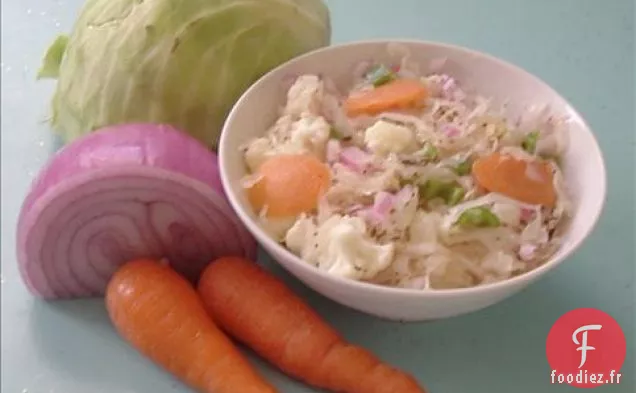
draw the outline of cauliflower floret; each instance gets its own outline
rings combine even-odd
[[[290,115],[283,115],[277,119],[273,126],[267,131],[266,135],[270,138],[273,145],[281,144],[290,137],[291,130],[296,119]]]
[[[245,150],[244,157],[246,163],[249,169],[252,173],[256,172],[260,165],[273,155],[274,150],[270,140],[266,137],[262,137],[253,140],[248,144]]]
[[[330,132],[330,126],[323,117],[315,117],[305,114],[300,119],[292,124],[289,139],[287,142],[280,146],[280,150],[285,153],[296,154],[310,153],[315,155],[324,160],[327,140],[329,140]]]
[[[306,261],[333,275],[354,279],[370,279],[389,266],[393,260],[395,249],[393,244],[380,245],[372,241],[366,234],[366,226],[363,218],[333,215],[318,227],[311,218],[301,217],[287,233],[285,241],[288,248]]]
[[[307,153],[315,155],[321,159],[324,159],[326,148],[330,133],[330,126],[324,118],[320,117],[315,117],[305,112],[299,120],[291,122],[288,116],[281,117],[268,133],[267,136],[254,139],[246,145],[244,156],[245,161],[251,171],[255,172],[262,163],[273,156],[279,154],[303,154]]]
[[[287,103],[283,113],[299,117],[304,111],[317,116],[320,112],[322,99],[324,92],[324,85],[317,75],[303,75],[298,77],[287,93]]]
[[[414,134],[410,128],[383,120],[379,120],[373,125],[366,129],[364,140],[369,149],[378,154],[384,155],[391,153],[401,153],[414,144]]]
[[[303,214],[298,219],[288,230],[284,238],[285,243],[288,249],[305,260],[312,263],[317,259],[316,252],[318,251],[315,246],[315,237],[317,230],[316,222],[309,217]]]

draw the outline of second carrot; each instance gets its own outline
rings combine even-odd
[[[313,386],[341,393],[426,393],[413,377],[384,363],[370,352],[360,347],[348,343],[280,280],[251,261],[234,257],[226,257],[213,262],[207,267],[199,281],[198,290],[208,311],[221,328],[287,374]]]

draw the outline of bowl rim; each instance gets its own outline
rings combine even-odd
[[[277,250],[300,269],[337,285],[343,285],[355,290],[376,292],[380,295],[397,296],[413,298],[424,297],[447,297],[467,295],[499,290],[504,291],[533,282],[575,254],[596,228],[606,205],[607,189],[607,172],[604,156],[593,130],[585,119],[568,100],[541,78],[513,63],[485,52],[445,42],[407,38],[375,38],[373,39],[355,40],[327,46],[310,51],[289,60],[272,69],[257,80],[240,96],[231,109],[222,128],[219,144],[219,164],[221,180],[231,206],[248,229],[263,247]],[[268,79],[293,64],[323,53],[362,45],[377,46],[389,44],[403,44],[417,46],[432,46],[447,50],[483,58],[502,67],[523,75],[550,92],[563,102],[571,118],[581,125],[584,132],[588,133],[592,141],[592,153],[599,158],[601,177],[598,181],[599,200],[591,214],[588,225],[579,238],[573,241],[569,250],[557,257],[549,259],[536,268],[522,274],[500,281],[463,288],[457,288],[426,290],[386,286],[332,275],[311,265],[269,236],[246,212],[244,207],[232,190],[230,178],[226,170],[226,162],[228,155],[237,153],[226,151],[229,129],[243,103]],[[288,270],[280,261],[270,254],[271,258]]]

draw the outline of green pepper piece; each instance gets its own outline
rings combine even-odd
[[[438,149],[432,144],[427,142],[421,151],[421,153],[425,159],[429,160],[433,160],[436,159],[439,153]]]
[[[430,179],[423,184],[419,186],[420,197],[426,200],[429,200],[437,198],[442,198],[447,205],[454,205],[460,202],[465,197],[465,191],[461,185],[455,181],[445,182],[434,179]]]
[[[367,75],[367,77],[374,87],[378,87],[390,82],[396,78],[395,74],[388,68],[381,64],[374,67]]]
[[[459,176],[465,176],[471,173],[472,169],[472,161],[469,159],[467,159],[457,165],[454,169],[454,172]]]
[[[446,183],[439,180],[433,179],[428,179],[424,184],[419,186],[419,194],[423,199],[428,200],[433,199],[442,195],[443,191],[446,187]]]
[[[451,189],[447,194],[445,198],[446,201],[448,205],[453,206],[457,204],[462,201],[465,195],[465,190],[460,186]]]
[[[523,149],[524,150],[529,153],[532,154],[535,152],[537,143],[539,136],[539,132],[537,131],[533,131],[526,135],[526,136],[522,142],[521,145]]]
[[[480,206],[481,207],[476,207],[465,210],[459,217],[457,222],[461,227],[466,228],[481,228],[496,227],[500,226],[500,222],[499,218],[486,207]]]

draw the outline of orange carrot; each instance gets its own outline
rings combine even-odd
[[[346,342],[306,304],[277,278],[250,261],[235,257],[225,257],[212,262],[205,270],[199,281],[198,290],[210,314],[224,330],[289,375],[316,387],[342,393],[425,393],[424,389],[420,387],[413,377],[382,362],[367,350]]]
[[[254,208],[259,211],[266,206],[266,216],[271,217],[288,217],[312,210],[317,206],[320,197],[331,184],[330,168],[313,155],[307,154],[284,154],[272,157],[263,163],[258,170],[259,181],[247,189],[247,196]]]
[[[540,204],[553,207],[556,201],[556,193],[553,183],[553,174],[549,164],[540,161],[528,162],[511,156],[494,153],[474,161],[472,172],[474,178],[478,185],[489,191],[504,194],[519,201],[531,204]]]
[[[354,116],[366,114],[373,115],[388,110],[414,107],[427,96],[427,90],[424,84],[417,80],[409,79],[398,79],[373,89],[354,93],[346,100],[344,105],[346,111],[349,116]]]
[[[114,275],[108,285],[106,295],[106,303],[109,315],[119,333],[140,352],[198,391],[204,393],[277,393],[276,389],[267,383],[252,367],[232,342],[212,321],[193,287],[172,269],[155,261],[143,259],[130,262],[122,266]]]

